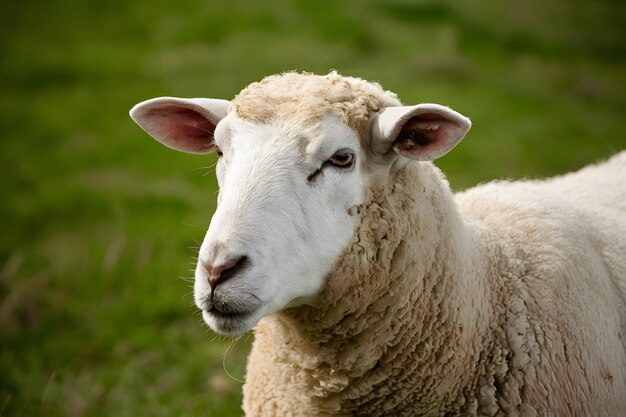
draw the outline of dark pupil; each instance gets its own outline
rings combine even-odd
[[[336,161],[341,162],[346,162],[349,160],[349,156],[348,154],[344,154],[342,155],[335,155],[334,158]]]

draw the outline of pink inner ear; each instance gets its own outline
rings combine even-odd
[[[406,152],[415,153],[430,149],[434,150],[447,144],[446,136],[448,135],[450,121],[440,115],[432,113],[426,113],[412,118],[405,124],[397,137],[395,147],[399,150]]]
[[[170,105],[150,109],[146,112],[144,122],[146,126],[157,139],[166,145],[179,150],[190,152],[209,152],[214,145],[213,136],[215,129],[215,125],[200,113],[192,109]]]

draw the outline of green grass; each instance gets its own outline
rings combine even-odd
[[[614,1],[455,2],[451,1],[355,1],[237,2],[152,0],[95,2],[61,0],[4,2],[0,6],[0,121],[3,133],[0,143],[1,190],[0,223],[0,416],[240,416],[241,386],[250,336],[234,344],[207,331],[193,308],[189,281],[194,254],[214,210],[216,185],[212,171],[213,158],[173,153],[149,139],[127,116],[128,109],[138,101],[162,95],[232,98],[244,85],[270,74],[293,69],[324,73],[330,70],[374,80],[399,93],[405,104],[430,101],[448,105],[472,118],[474,127],[462,144],[439,162],[456,190],[499,177],[539,177],[568,171],[626,148],[623,124],[626,107],[626,31],[626,3]]]

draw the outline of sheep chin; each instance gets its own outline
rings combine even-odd
[[[203,319],[208,326],[212,330],[216,333],[226,336],[238,336],[245,333],[254,327],[262,317],[260,313],[260,308],[252,311],[237,313],[223,313],[216,310],[202,310],[202,315]]]

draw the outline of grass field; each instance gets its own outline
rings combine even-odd
[[[240,416],[241,387],[251,335],[236,342],[217,337],[206,329],[192,304],[190,281],[194,254],[213,212],[216,186],[212,170],[213,157],[192,156],[170,151],[148,138],[129,118],[126,111],[138,101],[161,95],[230,98],[248,83],[277,72],[294,69],[323,73],[332,70],[377,81],[397,92],[406,104],[431,101],[448,105],[472,118],[474,127],[460,146],[439,162],[456,190],[495,178],[539,177],[569,171],[625,148],[624,123],[626,112],[626,3],[608,0],[591,2],[569,0],[513,2],[394,1],[355,1],[235,2],[146,0],[97,2],[56,0],[0,3],[0,121],[3,133],[0,143],[1,191],[0,218],[0,416]]]

